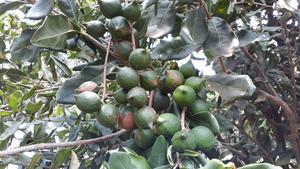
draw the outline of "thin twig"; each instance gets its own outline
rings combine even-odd
[[[123,129],[111,134],[96,138],[84,140],[80,140],[68,142],[58,143],[43,143],[26,146],[22,146],[17,148],[10,149],[2,151],[0,151],[0,157],[5,157],[9,156],[14,155],[25,152],[34,151],[42,149],[48,149],[66,147],[73,147],[81,145],[94,144],[106,141],[116,136],[118,136],[127,132],[128,131]]]
[[[52,90],[55,90],[59,89],[59,86],[53,86],[55,87],[41,89],[34,91],[37,93],[44,92]]]
[[[255,5],[260,6],[268,8],[273,8],[273,6],[261,3],[255,2],[252,3]],[[248,3],[246,2],[238,2],[234,3],[234,5],[242,5]]]
[[[132,47],[134,51],[136,48],[136,43],[134,33],[134,29],[132,23],[129,23],[131,32],[131,35]]]
[[[109,38],[109,40],[106,51],[104,66],[103,75],[103,89],[101,101],[104,102],[106,94],[106,83],[107,69],[107,65],[109,53],[110,48],[111,44],[111,39],[113,38]]]
[[[219,58],[219,62],[221,66],[223,72],[227,74],[228,73],[226,69],[225,63],[224,62],[223,57],[219,57],[218,60]]]
[[[187,110],[187,106],[184,106],[181,113],[181,120],[180,118],[181,125],[181,131],[184,131],[188,129],[185,127],[185,114]]]
[[[210,13],[207,7],[207,5],[203,0],[199,0],[200,6],[202,6],[202,8],[203,8],[206,15],[208,19],[211,19],[212,18]]]
[[[297,113],[297,94],[296,85],[297,87],[295,76],[295,65],[293,61],[293,58],[291,50],[291,46],[289,42],[288,43],[287,27],[286,23],[282,23],[283,30],[282,32],[284,39],[285,37],[285,42],[288,48],[288,57],[290,64],[289,63],[290,67],[290,72],[292,87],[292,92],[293,102],[292,106],[293,112]]]
[[[95,45],[105,51],[106,51],[106,47],[97,40],[85,32],[83,31],[82,31],[79,33],[89,40]],[[122,59],[123,58],[120,58],[111,51],[109,51],[109,54],[114,57],[114,58],[122,63],[122,64],[127,65],[128,65],[128,62],[127,61]]]
[[[297,135],[297,128],[298,130],[297,122],[297,118],[296,118],[294,113],[291,109],[287,104],[287,103],[282,100],[278,97],[277,97],[265,92],[265,91],[258,89],[257,88],[257,93],[260,95],[264,96],[264,97],[272,102],[276,105],[280,106],[284,111],[288,120],[289,124],[290,133],[290,137],[293,149],[294,153],[295,151],[295,155],[297,162],[297,164],[300,165],[300,152]]]
[[[153,99],[155,94],[155,90],[153,90],[150,92],[148,105],[150,107],[154,106],[153,105]]]

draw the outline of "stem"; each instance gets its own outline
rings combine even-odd
[[[106,94],[106,81],[107,69],[107,65],[109,53],[110,48],[111,44],[111,39],[113,38],[109,38],[109,40],[106,51],[104,66],[103,77],[103,89],[101,101],[104,102]]]
[[[97,40],[85,32],[83,31],[82,31],[79,33],[89,40],[95,45],[105,51],[106,51],[106,47]],[[122,64],[127,65],[128,65],[127,61],[122,59],[115,55],[114,54],[112,51],[109,51],[109,54],[113,56],[116,60],[120,61]]]
[[[297,120],[294,113],[288,105],[282,100],[278,97],[271,95],[262,90],[258,89],[257,88],[257,93],[260,95],[264,96],[264,97],[272,102],[276,105],[280,106],[284,111],[288,120],[289,124],[289,129],[291,130],[290,137],[294,153],[297,161],[297,164],[299,167],[300,163],[300,152],[297,136],[297,131],[298,127],[297,124]]]
[[[118,136],[127,132],[127,130],[122,129],[115,133],[108,135],[96,138],[84,140],[80,140],[68,142],[58,143],[43,143],[26,146],[24,146],[7,150],[1,151],[0,152],[0,157],[5,157],[18,154],[20,153],[38,150],[43,149],[47,149],[65,147],[73,147],[81,145],[94,144],[108,140],[116,136]]]
[[[225,63],[224,62],[223,57],[219,57],[218,60],[219,58],[219,62],[221,66],[223,72],[227,74],[228,73],[226,69]]]
[[[150,107],[154,106],[153,105],[153,99],[155,94],[155,90],[152,90],[150,93],[148,105]]]
[[[180,118],[181,126],[181,130],[184,131],[188,129],[185,127],[185,114],[187,110],[187,106],[184,106],[181,113],[181,120]]]
[[[199,0],[200,6],[202,6],[202,8],[203,8],[206,15],[208,19],[211,19],[212,18],[210,12],[208,10],[207,5],[203,0]]]
[[[135,36],[134,35],[133,26],[131,22],[129,23],[130,27],[131,33],[132,47],[134,51],[136,48]]]

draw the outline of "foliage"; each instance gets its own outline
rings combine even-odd
[[[149,94],[149,108],[153,112],[151,119],[163,112],[172,113],[181,119],[181,129],[185,131],[200,125],[208,127],[218,139],[217,144],[210,150],[195,149],[176,152],[170,138],[162,136],[152,136],[151,145],[144,150],[135,144],[135,130],[98,143],[62,148],[35,150],[28,154],[21,153],[1,157],[0,168],[15,165],[29,168],[104,168],[117,169],[122,168],[131,169],[154,168],[158,169],[169,168],[211,168],[216,165],[226,168],[260,168],[264,169],[275,168],[300,168],[299,129],[299,120],[300,114],[298,101],[300,94],[298,65],[299,61],[299,28],[300,14],[298,1],[249,0],[245,1],[201,0],[147,0],[139,1],[141,16],[128,21],[123,17],[112,24],[107,24],[110,20],[103,15],[98,6],[105,2],[92,0],[79,1],[71,0],[37,0],[19,1],[15,0],[0,2],[0,151],[0,155],[8,148],[42,143],[67,142],[97,138],[115,133],[119,128],[108,128],[99,123],[94,113],[81,112],[75,104],[76,89],[85,82],[92,81],[98,85],[94,92],[98,93],[102,105],[109,104],[123,110],[124,106],[116,101],[113,92],[120,88],[116,79],[120,67],[128,66],[128,56],[117,55],[111,48],[121,38],[131,43],[133,48],[143,48],[151,60],[151,65],[147,64],[146,69],[155,71],[159,77],[159,81],[153,84],[162,91],[161,96],[172,100],[160,111],[152,104],[154,92],[148,91],[143,93]],[[205,85],[196,97],[202,100],[205,110],[190,114],[191,110],[176,103],[172,96],[172,91],[163,92],[166,71],[178,69],[182,59],[191,61],[205,80]],[[108,31],[103,35],[87,34],[87,23],[95,20],[103,22]],[[198,64],[201,60],[200,56],[205,57],[206,65],[212,67],[216,75],[207,76],[205,70]],[[133,118],[131,113],[125,112],[121,120]],[[127,5],[125,0],[122,4],[123,8]],[[117,38],[114,32],[119,33]],[[117,11],[111,11],[119,15]]]

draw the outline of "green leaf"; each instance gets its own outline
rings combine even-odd
[[[131,154],[128,154],[124,152],[113,152],[110,156],[108,164],[110,169],[151,169],[151,168],[148,163],[145,159],[144,157]]]
[[[22,94],[23,95],[21,91],[18,90],[16,91],[9,96],[8,101],[9,107],[13,112],[17,112],[18,110],[18,108],[22,98]]]
[[[26,105],[25,110],[26,113],[33,115],[38,111],[39,111],[43,104],[43,103],[44,102],[40,101],[36,103],[32,103],[30,102]]]
[[[50,169],[56,169],[60,167],[63,163],[67,162],[70,158],[71,153],[71,149],[67,148],[65,148],[60,150],[59,150],[56,154],[51,166]]]
[[[240,31],[236,31],[235,33],[237,36],[239,40],[239,46],[244,47],[242,46],[246,46],[256,41],[265,41],[269,40],[270,36],[269,33],[259,33],[253,32],[249,30],[238,30]]]
[[[0,15],[1,15],[7,12],[7,11],[16,9],[25,4],[27,3],[24,1],[9,1],[5,2],[5,0],[3,4],[2,2],[0,5]]]
[[[55,15],[53,16],[51,15],[47,17],[47,18],[39,29],[36,31],[31,40],[31,43],[36,46],[50,48],[58,50],[66,48],[65,47],[66,41],[71,33],[74,33],[74,28],[70,21],[63,15]]]
[[[74,22],[77,23],[78,21],[79,10],[78,9],[76,5],[76,1],[74,0],[57,0],[57,4],[60,10]]]
[[[151,11],[149,12],[154,12],[156,15],[150,18],[146,34],[147,37],[156,39],[166,35],[172,31],[175,25],[176,19],[176,14],[174,5],[174,1],[157,1],[157,4],[152,6],[156,11]]]
[[[207,78],[206,84],[210,90],[211,90],[215,91],[219,93],[223,101],[227,102],[228,101],[232,101],[238,98],[245,96],[250,96],[255,92],[256,88],[251,79],[248,75],[219,74],[213,76],[211,76]]]
[[[23,95],[22,99],[23,101],[27,100],[33,96],[36,90],[36,86],[33,86],[28,92]]]
[[[54,56],[51,56],[51,58],[60,69],[69,77],[71,77],[72,73],[72,72],[66,64],[61,61],[61,60]]]
[[[203,45],[202,44],[206,39],[208,35],[208,28],[207,26],[205,14],[202,7],[198,7],[188,12],[184,21],[183,20],[183,25],[181,29],[180,36],[186,41],[190,43]]]
[[[168,164],[167,158],[167,154],[168,144],[164,136],[160,135],[156,140],[153,146],[152,146],[150,154],[147,160],[152,168],[158,167],[163,165]]]
[[[11,115],[12,114],[14,113],[11,111],[0,111],[0,117],[6,117]]]
[[[53,7],[53,0],[38,0],[29,10],[26,14],[25,17],[31,19],[37,19],[35,20],[41,19],[48,15],[51,11]]]
[[[26,62],[32,62],[36,60],[39,55],[40,51],[41,53],[42,48],[41,48],[34,46],[30,43],[30,39],[31,39],[33,35],[36,30],[30,29],[26,30],[23,30],[20,36],[14,39],[10,52],[12,56],[12,61],[18,64],[20,64]]]
[[[282,169],[281,167],[272,165],[272,164],[265,163],[262,163],[258,164],[250,164],[242,167],[236,168],[239,169]]]
[[[67,80],[64,83],[59,89],[57,93],[57,102],[63,104],[74,104],[75,102],[74,94],[74,90],[77,88],[83,83],[87,81],[93,81],[97,83],[98,85],[101,81],[102,83],[103,75],[103,65],[96,64],[92,63],[91,63],[85,67],[78,75]],[[107,73],[109,74],[113,69],[113,64],[111,63],[110,62],[107,66]]]
[[[71,151],[71,160],[69,169],[78,169],[80,165],[79,160],[75,152],[73,151]]]
[[[204,44],[204,49],[208,51],[211,55],[216,56],[223,56],[227,57],[231,56],[234,52],[235,47],[239,47],[239,43],[238,39],[234,33],[229,25],[221,18],[216,17],[212,17],[208,24],[209,32],[208,36]]]
[[[175,37],[175,38],[165,40],[161,40],[160,42],[154,49],[151,53],[151,58],[154,59],[158,59],[163,61],[174,60],[179,60],[183,59],[197,49],[197,46],[196,46],[192,44],[186,43],[183,39],[179,37]]]
[[[18,122],[13,122],[13,124],[11,125],[2,132],[0,136],[0,141],[6,140],[7,138],[15,134],[15,133],[18,129],[20,125],[24,123],[25,119],[22,120]]]
[[[26,168],[27,169],[36,169],[36,168],[39,163],[41,159],[41,155],[38,153],[36,153],[31,159],[30,163],[29,164]]]
[[[19,81],[26,77],[26,73],[23,72],[18,69],[11,68],[7,70],[6,74],[10,79],[12,81]]]

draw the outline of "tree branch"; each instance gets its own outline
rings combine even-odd
[[[155,92],[155,90],[153,90],[150,92],[148,105],[150,107],[154,106],[153,105],[153,100]]]
[[[101,137],[85,140],[79,140],[70,142],[56,143],[43,143],[20,147],[6,150],[2,151],[0,151],[0,157],[5,157],[18,154],[21,153],[30,151],[34,151],[42,149],[60,148],[63,147],[73,147],[81,145],[94,144],[108,140],[116,136],[118,136],[127,132],[127,130],[122,129],[115,133],[109,134],[111,135],[106,135]]]
[[[187,110],[187,106],[184,106],[181,113],[181,119],[180,117],[181,127],[181,131],[183,131],[187,130],[185,126],[185,115]]]
[[[288,49],[288,56],[290,68],[290,72],[292,87],[292,92],[293,102],[292,106],[293,112],[297,113],[297,96],[296,85],[297,87],[295,76],[295,65],[293,60],[293,56],[292,55],[290,42],[288,40],[288,35],[287,28],[288,30],[286,23],[282,23],[283,30],[282,31],[283,37]]]
[[[278,97],[277,97],[265,92],[265,91],[259,89],[258,88],[256,92],[260,95],[264,96],[264,97],[272,102],[276,105],[280,106],[284,111],[288,120],[289,124],[290,133],[290,137],[293,149],[293,150],[295,153],[296,158],[298,166],[300,165],[300,152],[298,140],[297,131],[298,128],[297,123],[297,119],[294,113],[287,104],[287,103],[282,100]]]

